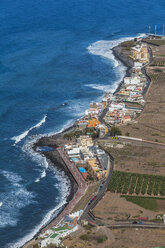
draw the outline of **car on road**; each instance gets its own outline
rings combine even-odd
[[[92,201],[96,199],[96,194],[92,199]]]
[[[89,206],[91,204],[93,200],[91,199],[88,204]]]

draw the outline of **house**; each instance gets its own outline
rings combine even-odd
[[[93,117],[93,118],[90,119],[92,120],[88,120],[88,124],[89,122],[88,127],[95,127],[100,125],[101,124],[99,120],[98,119]]]
[[[136,85],[140,83],[140,77],[138,76],[134,76],[136,77],[125,77],[124,80],[124,84],[127,85]]]
[[[127,89],[121,89],[117,94],[117,95],[128,96],[129,96],[129,93]]]
[[[123,103],[111,103],[110,107],[109,108],[110,112],[112,109],[112,111],[116,109],[117,111],[117,109],[120,110],[125,108],[125,104]]]
[[[69,157],[80,158],[81,158],[81,151],[79,147],[75,147],[77,148],[72,148],[72,149],[67,151]]]
[[[86,120],[80,120],[77,122],[77,126],[80,128],[78,129],[85,129],[88,125],[88,121]]]
[[[80,136],[77,140],[79,145],[83,147],[88,147],[93,146],[93,141],[91,137],[87,135],[84,135]]]
[[[146,44],[138,45],[140,44],[136,45],[136,47],[133,47],[131,53],[131,58],[135,61],[137,61],[141,63],[147,63],[149,60],[148,49]]]
[[[130,115],[124,115],[122,118],[122,124],[126,124],[131,121],[131,119]]]

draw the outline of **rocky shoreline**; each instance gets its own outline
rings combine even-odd
[[[65,164],[61,158],[56,150],[52,150],[54,151],[45,152],[41,152],[41,154],[45,156],[48,160],[50,160],[53,165],[57,168],[64,171],[64,172],[69,179],[71,184],[71,187],[70,194],[67,198],[67,202],[68,202],[72,199],[78,188],[77,184],[75,180]],[[62,132],[51,136],[46,136],[41,138],[34,144],[33,148],[36,152],[36,148],[39,146],[50,146],[54,148],[54,149],[62,144],[64,144],[66,142],[63,137],[64,134],[72,131],[75,129],[75,125],[73,124],[72,126],[66,129]],[[130,76],[130,71],[133,66],[133,62],[122,54],[121,53],[121,46],[119,45],[112,49],[113,54],[117,60],[121,61],[124,65],[126,67],[127,67],[126,73],[124,77],[126,76]],[[117,88],[113,94],[116,94],[120,89],[123,83],[123,79],[119,84]]]
[[[125,56],[123,56],[125,55],[121,53],[121,48],[120,43],[119,45],[113,48],[112,47],[112,52],[115,58],[121,62],[122,62],[123,65],[127,68],[126,71],[125,76],[124,76],[122,81],[119,84],[117,88],[113,94],[115,95],[119,90],[120,92],[120,89],[124,81],[124,77],[130,77],[131,73],[131,69],[133,66],[133,61],[127,57]]]
[[[71,187],[70,192],[70,193],[67,198],[67,202],[63,207],[56,217],[51,220],[40,230],[38,232],[34,237],[38,236],[39,233],[42,232],[42,229],[45,228],[58,217],[60,216],[71,200],[72,200],[78,189],[78,185],[76,181],[64,162],[60,156],[56,149],[59,145],[65,144],[66,140],[63,137],[64,134],[72,131],[76,128],[74,123],[71,127],[67,128],[63,131],[60,133],[53,135],[49,136],[45,136],[36,141],[33,146],[34,151],[37,152],[37,147],[48,146],[54,148],[53,151],[41,152],[40,153],[48,159],[54,167],[59,169],[60,170],[64,171],[64,172],[68,178],[69,178]],[[133,66],[133,65],[132,61],[121,53],[121,48],[120,43],[119,45],[113,48],[112,52],[115,58],[121,62],[127,69],[122,81],[119,84],[117,88],[113,94],[115,95],[120,89],[123,83],[125,75],[126,76],[130,76],[130,71]]]

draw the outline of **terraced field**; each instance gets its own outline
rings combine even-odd
[[[128,194],[132,195],[133,194],[140,195],[144,195],[165,196],[165,176],[149,175],[144,174],[130,173],[118,171],[114,171],[108,186],[108,190],[115,193]]]

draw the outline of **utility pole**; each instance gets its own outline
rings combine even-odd
[[[151,31],[151,26],[149,26],[149,36]]]
[[[155,37],[156,35],[156,30],[157,26],[155,24]]]

